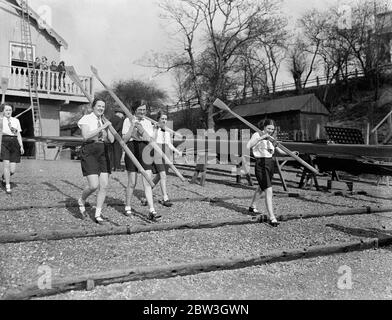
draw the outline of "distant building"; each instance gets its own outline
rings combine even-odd
[[[21,0],[0,0],[0,77],[5,77],[9,79],[9,85],[6,94],[6,101],[15,105],[17,115],[30,107],[30,98],[28,86],[29,79],[28,75],[26,51],[21,42],[21,17]],[[57,72],[43,71],[37,74],[40,105],[42,130],[42,136],[60,136],[60,110],[74,112],[79,109],[80,105],[88,103],[87,99],[76,85],[65,75],[61,75]],[[67,42],[49,26],[43,28],[39,24],[39,15],[30,9],[31,36],[33,44],[27,51],[30,60],[43,56],[47,57],[49,66],[52,61],[60,62],[61,48],[67,49]],[[22,137],[34,136],[34,130],[31,111],[20,116],[21,125],[23,130]],[[92,96],[93,88],[92,77],[80,77],[86,89]],[[45,158],[52,159],[58,150],[46,149]],[[29,156],[34,156],[34,148],[26,148]]]
[[[240,105],[232,108],[233,111],[253,124],[257,126],[259,121],[267,118],[275,120],[278,132],[278,138],[282,140],[307,141],[313,141],[319,138],[323,138],[324,133],[322,129],[327,123],[329,118],[330,113],[327,109],[314,94],[308,94],[306,95],[296,96],[285,98],[271,100],[259,103]],[[233,129],[247,129],[246,125],[229,113],[225,113],[216,123],[218,128]]]
[[[392,11],[387,11],[377,15],[377,24],[376,26],[377,34],[381,39],[381,59],[384,64],[392,64]]]

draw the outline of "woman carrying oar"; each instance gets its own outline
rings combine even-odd
[[[81,164],[83,175],[87,178],[88,186],[84,189],[81,197],[78,201],[79,209],[83,217],[85,217],[85,200],[98,189],[95,217],[96,222],[100,224],[104,222],[101,213],[103,204],[106,197],[106,192],[111,171],[108,150],[108,142],[113,143],[114,137],[108,129],[111,123],[104,120],[105,102],[101,99],[95,99],[92,103],[92,108],[93,112],[84,116],[79,120],[78,125],[81,130],[82,136],[84,140],[81,151]]]
[[[154,139],[158,145],[166,155],[170,156],[170,154],[174,153],[178,156],[181,156],[182,154],[179,150],[174,147],[171,141],[171,136],[170,132],[166,128],[167,118],[167,114],[162,111],[159,111],[157,117],[158,122],[154,127]],[[163,199],[158,202],[164,206],[169,207],[173,205],[168,196],[167,191],[167,175],[169,167],[165,162],[163,158],[158,154],[154,152],[154,164],[153,168],[154,173],[157,173],[153,180],[154,184],[157,185],[159,181],[163,198]],[[147,205],[147,202],[145,198],[141,198],[142,205]]]
[[[259,185],[254,194],[251,204],[249,208],[249,212],[254,213],[259,213],[255,204],[258,198],[262,198],[263,192],[265,195],[265,202],[269,217],[269,224],[276,228],[279,224],[274,214],[272,201],[273,195],[272,184],[272,180],[274,172],[274,166],[273,155],[275,151],[277,151],[282,154],[286,154],[284,151],[274,145],[268,138],[271,137],[275,130],[275,121],[268,119],[259,122],[258,127],[263,130],[261,135],[259,132],[254,133],[247,145],[247,149],[251,149],[256,160],[255,169],[255,174]]]
[[[151,122],[145,119],[146,111],[146,105],[141,101],[136,101],[132,107],[135,117],[133,123],[128,117],[124,120],[122,132],[124,141],[135,156],[149,177],[152,178],[153,160],[153,151],[143,132],[146,132],[149,136],[153,136],[154,132],[154,128]],[[132,198],[137,182],[137,177],[138,169],[127,155],[125,161],[126,170],[128,175],[128,182],[126,190],[125,216],[129,216],[132,214],[131,203]],[[143,176],[143,185],[146,199],[150,209],[148,217],[151,221],[161,217],[155,210],[153,202],[153,195],[151,186]]]

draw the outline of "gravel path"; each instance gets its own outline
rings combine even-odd
[[[274,249],[295,248],[354,241],[362,238],[353,233],[343,233],[325,225],[335,224],[353,228],[372,228],[378,230],[391,230],[392,213],[383,214],[309,219],[284,222],[279,228],[272,228],[265,224],[232,226],[213,229],[191,230],[179,230],[145,233],[128,236],[120,236],[0,245],[0,296],[7,290],[34,282],[39,277],[38,268],[43,265],[51,266],[54,278],[140,266],[166,265],[207,259],[260,254]],[[162,280],[153,280],[99,287],[91,292],[73,292],[52,297],[59,299],[263,299],[277,298],[300,299],[318,298],[335,299],[385,298],[389,297],[384,285],[392,281],[391,272],[391,251],[383,249],[283,263]],[[85,183],[81,177],[79,163],[70,161],[52,162],[26,161],[22,162],[14,179],[15,185],[12,197],[0,191],[0,232],[37,232],[45,230],[83,228],[92,230],[98,226],[91,221],[80,219],[75,203]],[[161,223],[188,221],[214,220],[226,218],[237,218],[246,214],[253,188],[232,184],[236,179],[228,174],[209,174],[205,188],[181,182],[173,176],[169,176],[168,187],[175,206],[169,209],[157,204],[156,208],[162,215]],[[300,198],[289,198],[276,180],[274,204],[277,215],[316,213],[375,205],[392,206],[392,190],[383,186],[377,187],[368,183],[354,183],[354,190],[365,190],[369,195],[335,196],[313,190],[299,190],[293,188],[299,179],[295,173],[285,172],[291,192],[300,193]],[[112,177],[104,214],[113,225],[151,224],[145,218],[147,211],[135,197],[133,202],[135,214],[131,219],[122,215],[126,177],[124,172],[115,172]],[[353,290],[343,291],[336,288],[337,269],[342,265],[349,265],[358,276]],[[27,210],[14,210],[18,206],[59,206],[55,208],[35,208]],[[137,187],[137,197],[142,194],[140,180]],[[346,185],[342,182],[336,186],[347,191]],[[259,209],[265,213],[264,203],[260,200]],[[218,202],[210,202],[210,198],[221,198]],[[182,170],[186,175],[192,175],[192,171]],[[155,199],[161,197],[157,187]],[[94,204],[95,196],[89,202]]]

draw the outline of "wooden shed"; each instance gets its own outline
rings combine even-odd
[[[319,138],[323,138],[324,130],[321,130],[328,121],[330,113],[327,109],[314,94],[306,94],[308,95],[295,96],[279,99],[270,100],[259,103],[235,106],[232,110],[256,126],[259,121],[267,118],[275,120],[277,126],[278,138],[282,140],[307,141],[313,141]],[[246,129],[246,126],[231,114],[225,112],[216,123],[218,128],[233,129]]]

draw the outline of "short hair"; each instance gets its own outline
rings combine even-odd
[[[161,110],[157,113],[157,121],[159,121],[163,115],[166,115],[167,117],[167,113]]]
[[[135,100],[131,106],[132,111],[135,113],[138,108],[144,105],[146,105],[145,101],[143,100]]]
[[[106,101],[104,99],[100,98],[95,98],[92,103],[91,106],[93,109],[99,100],[100,101],[101,101],[105,103],[105,107],[106,105]]]
[[[275,121],[271,119],[264,119],[260,121],[259,120],[258,125],[259,129],[263,129],[267,126],[270,125],[274,125],[272,126],[276,127]]]
[[[8,106],[10,106],[12,108],[12,112],[16,111],[15,110],[15,109],[14,105],[13,105],[9,103],[3,103],[5,104],[1,104],[0,107],[0,112],[3,112],[5,107]]]

